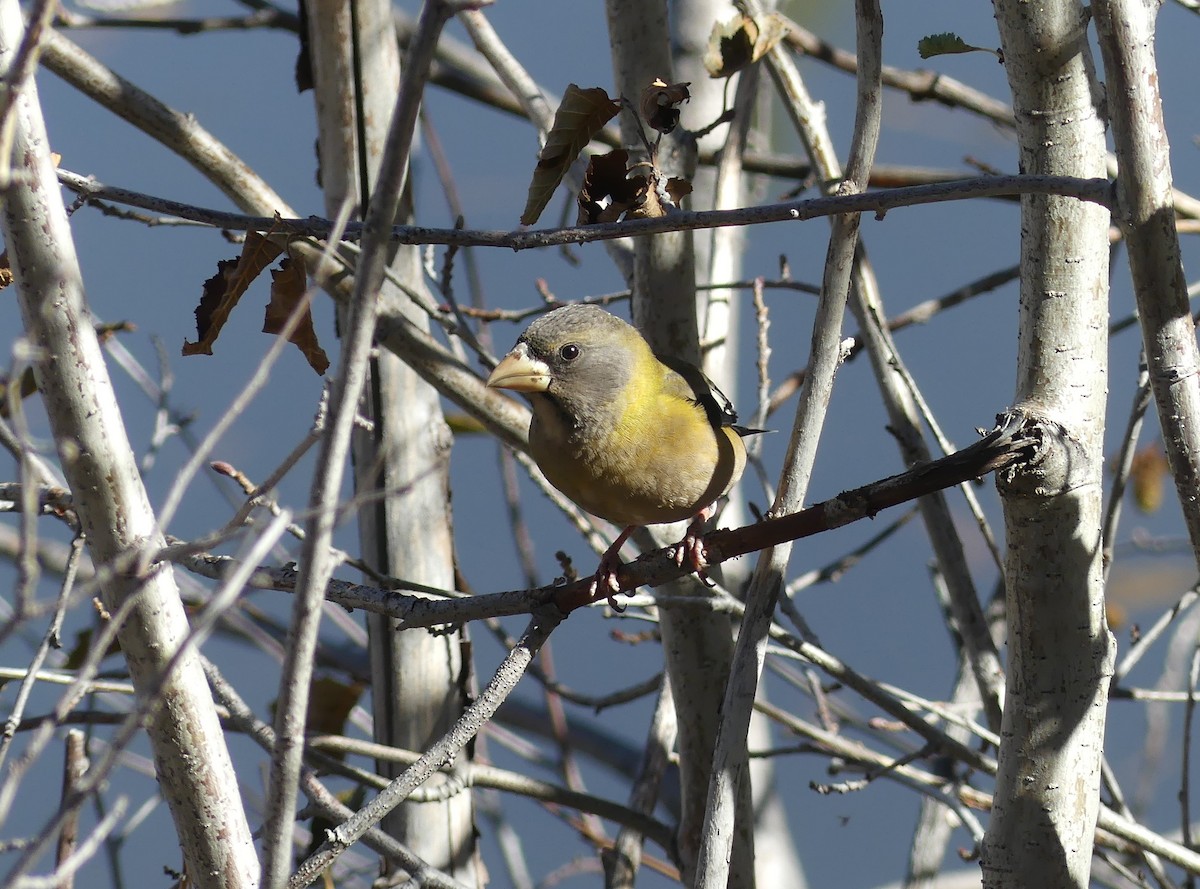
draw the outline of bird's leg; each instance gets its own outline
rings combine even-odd
[[[702,534],[705,524],[716,512],[715,504],[711,504],[699,512],[691,521],[683,539],[675,546],[674,561],[682,568],[686,562],[688,566],[706,586],[712,587],[716,584],[711,581],[706,572],[708,564],[702,540]]]
[[[590,598],[594,600],[602,594],[606,596],[609,606],[619,613],[624,611],[624,607],[616,601],[615,596],[620,590],[617,573],[622,565],[619,554],[623,546],[637,526],[628,526],[622,530],[613,543],[602,556],[589,591]]]

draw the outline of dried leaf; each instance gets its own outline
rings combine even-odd
[[[302,303],[307,289],[307,278],[303,264],[287,256],[280,264],[279,269],[271,269],[271,297],[265,313],[263,333],[280,335],[294,311],[301,311],[302,316],[291,335],[289,340],[299,348],[312,368],[321,376],[325,373],[330,363],[326,354],[320,346],[314,330],[310,306]]]
[[[623,149],[616,149],[606,154],[593,156],[590,160],[578,198],[578,215],[577,224],[584,225],[619,221],[622,215],[642,202],[646,186],[645,176],[628,177],[628,153]]]
[[[0,289],[6,288],[13,283],[14,277],[9,260],[7,249],[0,254]]]
[[[752,18],[741,14],[736,14],[727,22],[714,24],[703,61],[704,65],[711,78],[728,77],[750,64],[758,28]]]
[[[639,107],[642,117],[651,128],[663,134],[671,133],[678,125],[680,117],[680,110],[679,106],[690,99],[689,82],[672,84],[667,84],[660,78],[656,78],[652,84],[643,90]]]
[[[231,312],[254,279],[282,253],[283,247],[261,234],[251,232],[247,236],[239,259],[218,261],[218,272],[204,283],[201,299],[195,311],[199,340],[194,343],[185,341],[182,352],[184,356],[200,354],[213,355],[212,347]]]
[[[76,633],[74,645],[66,657],[63,667],[68,670],[77,670],[86,662],[91,653],[93,637],[93,631],[90,627]],[[119,642],[115,637],[110,642],[108,648],[102,657],[106,658],[118,654],[121,650]]]
[[[236,276],[238,265],[237,258],[229,260],[219,260],[217,273],[204,282],[200,301],[195,310],[197,329],[200,339],[196,344],[185,341],[182,352],[184,356],[196,354],[212,354],[211,345],[215,340],[237,300],[235,296],[231,301],[228,295],[232,288],[232,279]]]
[[[712,78],[728,77],[760,59],[780,42],[788,30],[786,21],[775,12],[758,18],[737,14],[727,22],[715,24],[711,33],[703,64]]]
[[[692,193],[693,189],[692,183],[688,180],[677,177],[671,177],[666,184],[666,190],[671,199],[673,205],[677,208],[681,207],[681,202],[683,198]]]
[[[582,89],[571,83],[566,90],[534,172],[527,196],[527,203],[520,220],[523,225],[531,225],[536,222],[568,169],[591,140],[619,110],[620,106],[601,88]]]
[[[342,734],[348,717],[364,691],[365,686],[362,682],[344,683],[329,677],[315,678],[310,687],[308,711],[306,721],[306,731],[316,734]]]

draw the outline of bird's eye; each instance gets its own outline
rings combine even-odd
[[[579,357],[581,351],[579,345],[572,343],[568,343],[560,348],[559,353],[560,357],[565,361],[573,361]]]

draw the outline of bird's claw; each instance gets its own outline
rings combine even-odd
[[[624,613],[625,606],[617,602],[616,595],[622,592],[617,574],[619,568],[621,564],[619,558],[609,558],[607,553],[601,560],[600,564],[589,588],[589,596],[594,601],[602,596],[606,597],[609,606],[618,613]]]
[[[687,565],[691,572],[695,573],[699,580],[710,588],[716,585],[707,575],[709,564],[701,533],[704,523],[709,516],[708,509],[701,512],[691,524],[684,537],[674,549],[673,558],[676,564],[681,568]]]

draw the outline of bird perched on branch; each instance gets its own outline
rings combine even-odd
[[[736,426],[737,417],[729,402],[696,366],[677,359],[657,355],[632,325],[595,306],[573,305],[555,310],[533,322],[488,378],[487,386],[528,393],[534,411],[529,432],[530,453],[551,484],[586,511],[624,528],[601,560],[591,588],[593,598],[602,590],[613,605],[620,548],[638,526],[693,520],[674,555],[678,564],[686,562],[705,580],[706,557],[699,537],[704,522],[713,515],[715,503],[741,478],[747,460],[742,436],[756,431]]]

